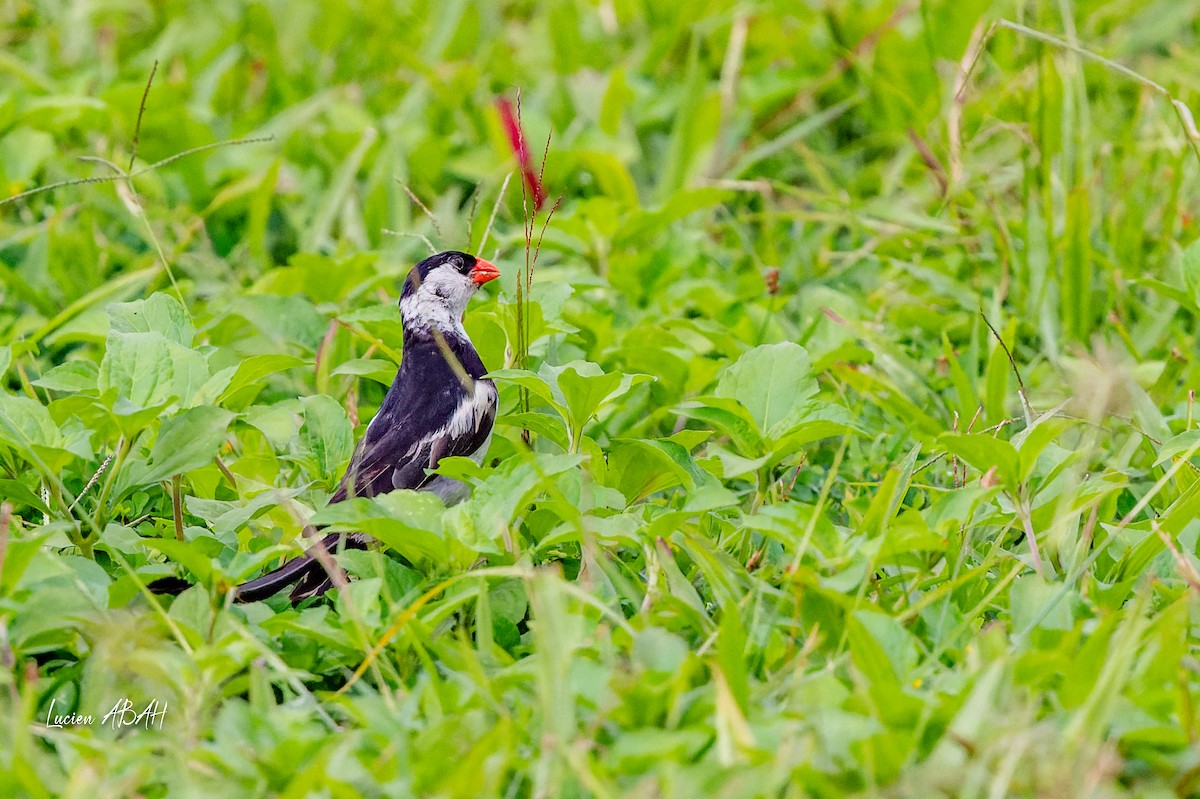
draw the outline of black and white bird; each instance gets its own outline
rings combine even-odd
[[[490,444],[497,407],[497,391],[461,322],[468,302],[481,285],[501,275],[493,263],[461,252],[447,251],[428,257],[413,268],[405,279],[399,303],[403,329],[403,350],[400,368],[375,417],[370,422],[330,503],[357,496],[369,497],[396,489],[419,489],[433,492],[449,505],[466,497],[470,487],[457,480],[429,473],[443,457],[462,456],[481,462]],[[261,600],[295,584],[290,598],[295,602],[325,593],[333,584],[331,573],[338,573],[329,555],[340,547],[365,549],[369,539],[361,533],[332,533],[283,566],[235,588],[235,598],[242,602]],[[187,585],[169,577],[149,586],[157,593],[176,593]]]

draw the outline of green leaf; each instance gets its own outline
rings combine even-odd
[[[27,505],[43,513],[50,513],[50,508],[30,489],[16,480],[0,479],[0,498],[15,502],[18,506],[22,504]]]
[[[998,439],[986,434],[944,434],[938,437],[938,443],[949,452],[956,455],[981,472],[986,473],[993,468],[1003,484],[1010,490],[1015,490],[1020,481],[1020,456],[1011,443]]]
[[[679,406],[678,412],[690,418],[711,425],[729,436],[737,451],[745,457],[756,458],[766,454],[767,446],[756,423],[745,406],[734,399],[715,397],[698,397],[693,401]]]
[[[252,356],[241,360],[236,367],[221,370],[208,381],[197,396],[195,401],[216,404],[222,404],[235,394],[248,386],[262,382],[266,377],[306,364],[304,360],[296,356],[272,353]]]
[[[15,192],[25,188],[41,167],[45,163],[54,157],[57,151],[54,137],[45,131],[25,126],[10,129],[0,140],[0,172],[7,188],[12,188],[6,194]]]
[[[162,553],[171,560],[181,565],[203,582],[207,583],[211,581],[213,576],[213,570],[212,559],[204,550],[206,546],[202,541],[180,541],[173,538],[144,538],[142,542],[144,546]]]
[[[219,537],[233,533],[255,518],[302,492],[300,488],[292,489],[273,489],[262,492],[247,502],[206,499],[194,496],[185,496],[184,501],[188,512],[206,521],[214,535]]]
[[[462,546],[452,546],[443,533],[443,518],[446,508],[437,496],[429,492],[398,490],[372,498],[355,498],[325,507],[311,518],[311,523],[329,527],[334,530],[361,531],[374,537],[415,564],[432,564],[469,561],[475,556],[472,552],[464,552]]]
[[[864,623],[863,618],[868,614],[865,610],[846,617],[846,632],[852,660],[855,666],[867,681],[874,686],[898,691],[900,687],[898,678],[892,663],[883,647]]]
[[[737,604],[725,605],[718,628],[717,639],[717,659],[730,687],[732,693],[743,713],[750,713],[750,687],[746,664],[746,654],[747,638]]]
[[[342,362],[332,370],[331,374],[338,375],[351,375],[368,378],[386,386],[390,385],[395,378],[397,371],[396,365],[391,360],[358,358]]]
[[[807,419],[798,423],[776,441],[771,451],[771,461],[776,462],[807,445],[820,440],[858,432],[851,423],[847,411],[839,406],[830,405],[821,408],[812,415],[819,414],[830,418],[819,418]]]
[[[100,365],[97,388],[119,415],[131,415],[141,410],[165,405],[175,399],[186,405],[209,377],[207,362],[200,354],[166,338],[158,332],[114,332],[108,336],[106,351]]]
[[[53,391],[74,392],[95,391],[97,387],[99,370],[97,365],[90,361],[76,359],[56,366],[47,371],[38,379],[31,381],[34,385]]]
[[[1200,430],[1187,430],[1167,440],[1159,447],[1154,465],[1158,466],[1185,454],[1191,457],[1200,451]]]
[[[629,504],[639,501],[655,492],[682,485],[688,488],[694,488],[694,481],[688,470],[681,465],[661,446],[657,446],[660,442],[630,439],[622,441],[608,453],[607,484],[619,490]]]
[[[45,407],[28,397],[10,395],[0,391],[0,443],[8,443],[25,455],[28,460],[36,464],[44,464],[49,470],[59,469],[73,457],[66,449],[63,435]]]
[[[503,383],[511,383],[528,390],[535,396],[557,411],[565,422],[569,415],[565,404],[561,402],[548,378],[552,379],[552,375],[544,375],[526,370],[512,369],[503,369],[488,373],[487,377]]]
[[[1185,285],[1190,293],[1193,302],[1200,304],[1200,240],[1195,240],[1183,251],[1182,264],[1182,270]]]
[[[496,425],[515,427],[528,430],[553,442],[566,451],[569,447],[569,434],[563,418],[535,411],[525,413],[514,413],[501,416],[496,419]]]
[[[634,663],[652,674],[669,675],[677,673],[683,665],[689,653],[688,645],[683,639],[671,632],[660,627],[649,627],[636,632],[630,654]]]
[[[654,379],[648,375],[624,374],[620,372],[604,372],[598,364],[581,361],[574,361],[551,371],[556,373],[557,383],[568,412],[568,421],[576,436],[597,412],[606,405],[624,394],[633,386]]]
[[[1070,424],[1068,420],[1060,418],[1056,415],[1066,403],[1057,408],[1042,414],[1029,426],[1012,438],[1012,445],[1018,450],[1020,462],[1019,481],[1027,481],[1034,473],[1040,455],[1050,444],[1054,443]]]
[[[191,346],[195,334],[195,330],[183,306],[172,296],[159,292],[144,300],[112,304],[107,309],[112,332],[125,333],[152,332],[160,334],[169,341],[185,346]]]
[[[142,482],[146,483],[159,481],[210,464],[224,442],[227,428],[234,416],[231,412],[211,406],[200,406],[185,411],[164,422],[140,476]]]
[[[10,596],[26,571],[30,563],[38,553],[42,551],[43,542],[52,535],[50,530],[44,527],[34,532],[28,538],[6,541],[5,558],[0,571],[0,597],[6,597]]]
[[[617,134],[623,114],[634,94],[627,84],[625,68],[618,67],[610,71],[609,80],[600,107],[599,123],[602,130],[609,135]]]
[[[447,532],[475,551],[501,553],[505,537],[511,535],[512,524],[519,514],[526,512],[534,497],[551,486],[553,477],[577,466],[583,461],[583,456],[566,454],[558,455],[528,453],[509,457],[474,487],[471,497],[447,511],[446,520]]]
[[[783,434],[798,420],[803,403],[816,395],[818,388],[807,351],[796,343],[785,342],[760,346],[744,354],[721,374],[715,393],[719,397],[737,400],[745,407],[759,429],[768,438],[775,438]]]
[[[571,442],[579,442],[584,427],[599,410],[627,392],[631,386],[654,379],[648,375],[605,372],[594,362],[574,361],[557,367],[544,363],[537,374],[524,370],[501,370],[488,374],[494,379],[515,384],[527,389],[535,396],[556,410],[566,422]]]
[[[328,395],[319,394],[302,399],[304,422],[300,430],[301,443],[314,459],[318,474],[326,478],[339,476],[352,455],[354,447],[353,430],[345,411],[339,403]]]

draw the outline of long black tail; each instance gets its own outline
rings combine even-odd
[[[306,554],[293,558],[274,570],[236,587],[235,600],[239,602],[252,602],[267,598],[294,584],[295,588],[289,596],[294,605],[307,598],[322,595],[333,586],[333,580],[319,557],[311,553],[319,546],[328,554],[335,553],[339,548],[352,549],[366,549],[367,543],[364,536],[359,534],[330,533],[318,543],[314,544]],[[147,586],[152,593],[175,595],[189,588],[191,584],[177,577],[166,577],[155,581]],[[337,565],[330,563],[335,570]]]

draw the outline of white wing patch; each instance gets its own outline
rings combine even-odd
[[[429,435],[415,443],[408,451],[407,456],[412,457],[427,443],[444,437],[457,438],[479,429],[488,415],[494,413],[498,399],[497,391],[491,380],[476,380],[474,386],[475,390],[472,394],[465,397],[446,424]]]

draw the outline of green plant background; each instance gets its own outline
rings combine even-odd
[[[0,196],[90,177],[0,205],[0,634],[0,796],[371,796],[502,797],[1185,796],[1200,792],[1197,424],[1194,415],[1200,271],[1196,216],[1200,143],[1186,113],[1198,103],[1200,5],[1175,0],[694,2],[681,0],[348,3],[17,0],[0,5]],[[401,337],[394,299],[406,269],[428,250],[478,250],[506,273],[473,302],[466,324],[502,388],[496,440],[482,468],[458,460],[442,468],[475,484],[473,499],[446,511],[431,497],[402,492],[321,510],[395,371]],[[356,581],[324,602],[230,604],[226,589],[293,554],[308,519],[372,533],[385,547],[341,556]],[[527,297],[522,183],[496,104],[516,91],[535,163],[552,133],[543,178],[554,201]],[[120,699],[167,706],[161,724],[103,725],[99,719]],[[145,582],[178,573],[198,584],[173,601],[150,598]],[[50,727],[51,711],[94,721]]]

